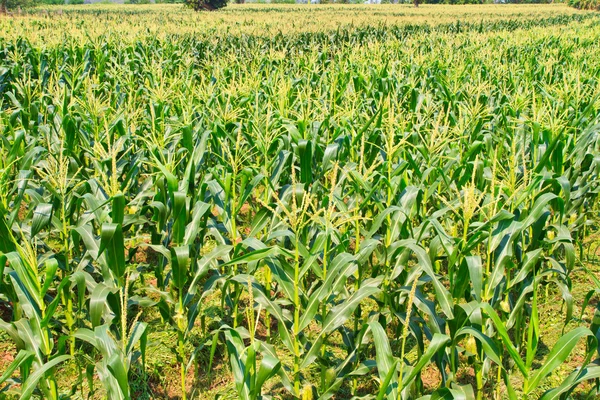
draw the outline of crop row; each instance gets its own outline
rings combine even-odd
[[[579,314],[572,290],[574,274],[585,273],[594,250],[585,240],[597,231],[600,182],[599,28],[596,19],[579,15],[548,20],[450,26],[434,30],[406,27],[366,27],[265,38],[221,33],[209,39],[173,34],[168,41],[144,36],[133,42],[100,37],[81,45],[67,38],[61,46],[37,47],[25,39],[0,41],[0,292],[1,328],[19,351],[0,379],[8,392],[26,398],[33,393],[49,399],[105,396],[111,399],[141,398],[133,384],[151,382],[149,346],[174,354],[183,395],[207,396],[218,364],[228,364],[238,398],[259,399],[271,395],[327,399],[353,395],[377,399],[520,397],[564,398],[585,381],[597,378],[598,321],[585,313],[600,284],[589,290]],[[547,343],[540,308],[553,292],[563,301],[560,338]],[[559,368],[568,368],[568,376],[553,386],[546,379]],[[61,380],[61,371],[76,369],[76,382]],[[423,372],[440,377],[434,386],[424,384]],[[473,372],[472,385],[459,378],[464,368]],[[575,368],[568,363],[576,350],[581,356]],[[155,339],[168,331],[167,344]],[[582,386],[593,395],[595,385]]]

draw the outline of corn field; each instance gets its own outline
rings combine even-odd
[[[487,19],[472,16],[450,22],[387,23],[363,15],[360,23],[304,30],[287,25],[303,8],[237,6],[213,16],[224,20],[194,32],[178,32],[178,21],[198,21],[176,6],[161,9],[165,30],[155,36],[151,7],[128,10],[113,7],[0,20],[0,104],[0,356],[0,399],[179,399],[538,399],[597,398],[599,387],[600,272],[600,18],[595,14],[549,5],[552,15]],[[272,23],[271,31],[246,30],[254,17]],[[133,33],[119,32],[118,14],[138,29]],[[113,28],[90,33],[96,17]],[[314,11],[314,20],[329,24],[327,15]],[[423,6],[417,12],[439,12],[440,8]]]

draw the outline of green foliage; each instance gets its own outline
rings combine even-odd
[[[596,0],[568,0],[568,4],[573,7],[584,10],[595,10],[600,11],[600,1]]]
[[[213,11],[225,7],[227,4],[227,0],[184,0],[184,5],[189,8],[193,9],[195,11]]]
[[[23,9],[35,6],[37,2],[36,0],[0,0],[0,14],[4,13],[4,12],[12,10]]]
[[[17,351],[0,378],[2,394],[58,400],[79,392],[83,398],[137,399],[133,376],[148,380],[149,346],[177,361],[179,395],[184,400],[193,374],[202,399],[217,370],[229,368],[237,398],[257,400],[272,396],[325,399],[349,396],[383,399],[522,397],[564,400],[579,386],[597,396],[600,308],[595,301],[600,289],[598,277],[585,270],[587,240],[598,232],[600,180],[599,53],[600,26],[593,12],[544,18],[454,22],[436,25],[351,25],[332,30],[243,33],[218,25],[202,34],[182,32],[157,36],[146,30],[132,37],[120,31],[82,39],[81,31],[67,32],[55,46],[32,38],[0,39],[0,327]],[[579,304],[573,281],[584,272],[595,285]],[[562,308],[558,321],[547,321],[543,310],[553,304]],[[77,380],[60,379],[66,365],[76,368]],[[439,385],[424,386],[424,373],[437,376]],[[142,26],[139,9],[128,15]],[[558,334],[549,335],[548,324],[558,326]],[[465,383],[463,370],[475,378]]]
[[[65,4],[65,0],[40,0],[39,2],[40,4],[55,5],[60,5]],[[69,2],[69,4],[74,4],[71,2]]]

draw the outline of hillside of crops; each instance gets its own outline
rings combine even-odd
[[[421,6],[309,6],[237,5],[215,13],[193,13],[178,6],[101,6],[36,9],[24,16],[0,18],[0,399],[17,399],[404,399],[594,399],[600,394],[600,15],[559,5]]]

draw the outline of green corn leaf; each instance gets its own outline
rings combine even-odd
[[[579,370],[575,371],[567,377],[559,387],[550,390],[544,393],[540,399],[541,400],[558,400],[564,398],[564,394],[568,394],[578,385],[587,380],[596,379],[600,379],[600,366],[594,365],[589,365]]]
[[[21,393],[20,399],[25,400],[30,398],[38,384],[39,381],[53,368],[59,364],[71,358],[71,357],[67,355],[63,355],[55,358],[51,360],[46,363],[40,368],[34,371],[28,378],[24,383],[22,388]]]
[[[114,293],[115,289],[109,287],[102,283],[99,283],[93,290],[90,296],[90,306],[89,310],[90,316],[90,320],[94,328],[98,326],[102,323],[102,319],[104,315],[105,308],[107,304],[107,297],[110,293]]]
[[[198,292],[200,280],[204,277],[209,270],[211,265],[217,263],[218,259],[227,257],[232,247],[225,245],[220,245],[215,248],[209,253],[203,256],[197,260],[197,262],[195,274],[189,286],[188,291],[189,294],[194,295]]]
[[[245,362],[246,357],[243,356],[245,349],[241,338],[235,330],[229,330],[225,332],[226,341],[235,384],[236,386],[239,397],[244,400],[251,400],[249,384]]]
[[[269,247],[251,251],[224,264],[224,266],[236,265],[258,261],[268,257],[276,256],[279,252],[276,247]]]
[[[134,348],[138,342],[142,343],[144,338],[147,333],[147,323],[138,321],[134,326],[129,336],[129,339],[127,344],[126,353],[128,354],[132,353]],[[143,357],[145,353],[144,345],[140,344],[142,352]]]
[[[590,337],[593,349],[594,352],[597,347],[597,339],[589,329],[584,327],[580,327],[574,329],[561,337],[559,339],[548,355],[541,368],[536,371],[527,382],[527,386],[525,392],[527,394],[532,392],[540,383],[544,378],[560,365],[566,361],[580,339],[584,337]]]
[[[124,218],[124,214],[126,203],[125,197],[121,192],[113,196],[112,203],[112,209],[111,213],[112,223],[117,224],[123,224]]]
[[[206,216],[206,214],[210,209],[210,204],[199,201],[195,205],[192,214],[192,219],[186,227],[185,230],[185,234],[183,240],[183,244],[188,245],[193,244],[196,239],[202,224],[201,223],[202,219]]]
[[[518,352],[514,346],[506,329],[503,322],[501,321],[496,312],[488,303],[484,303],[480,306],[487,315],[488,315],[493,322],[496,329],[501,339],[504,344],[506,350],[509,354],[521,372],[523,376],[526,380],[528,376],[528,371],[525,365]]]
[[[169,196],[173,197],[178,188],[178,181],[176,176],[171,173],[156,157],[154,160],[154,164],[160,171],[164,176],[167,182],[167,186],[169,191]]]
[[[439,351],[443,349],[450,340],[450,339],[447,335],[439,334],[434,334],[429,345],[423,355],[419,358],[414,366],[410,370],[406,377],[402,377],[402,386],[407,387],[417,375],[431,360]]]
[[[453,307],[451,294],[439,280],[436,276],[430,259],[425,250],[412,240],[406,240],[395,243],[399,248],[409,248],[417,257],[418,261],[418,265],[432,281],[436,294],[436,298],[440,305],[444,313],[449,319],[453,319]]]
[[[541,172],[545,168],[552,170],[552,166],[549,162],[551,156],[556,148],[560,144],[562,144],[561,140],[563,137],[564,129],[557,134],[549,144],[544,153],[542,157],[539,161],[535,167],[534,172],[537,173]]]
[[[468,268],[469,274],[473,288],[475,299],[480,302],[482,293],[483,283],[483,268],[482,261],[480,256],[466,256],[465,259]]]
[[[269,210],[265,208],[261,208],[254,216],[252,222],[251,229],[247,237],[256,237],[260,231],[266,227],[268,223],[271,218],[271,214]]]
[[[274,302],[265,295],[264,288],[260,284],[256,282],[255,278],[250,275],[240,274],[231,279],[247,287],[250,280],[252,286],[251,288],[255,301],[260,304],[267,310],[271,313],[271,315],[283,324],[285,324],[285,322],[290,320],[289,317],[285,316],[280,306],[275,302]]]
[[[21,300],[24,307],[33,307],[37,310],[35,312],[39,315],[39,309],[43,301],[41,294],[41,286],[38,277],[37,266],[30,266],[26,259],[21,258],[16,252],[5,254],[8,265],[14,270],[8,274],[10,275],[14,289],[19,297],[23,297],[26,301]],[[31,318],[30,309],[25,309],[27,314]]]
[[[303,370],[314,364],[324,343],[324,335],[319,335],[310,345],[308,351],[304,352],[302,361],[300,364],[300,369]]]
[[[34,354],[26,350],[20,350],[17,355],[4,372],[0,377],[0,384],[4,383],[7,380],[12,377],[13,373],[23,364],[28,362],[32,360],[34,356]]]
[[[346,300],[340,304],[332,308],[324,320],[322,327],[322,332],[327,334],[332,332],[346,322],[352,315],[362,300],[381,291],[380,285],[382,281],[382,278],[374,278],[376,279],[365,280],[357,291]]]
[[[313,177],[312,172],[312,161],[313,157],[312,150],[312,142],[308,140],[300,140],[298,144],[298,149],[300,161],[300,181],[303,183],[308,183],[312,182]]]
[[[335,257],[330,266],[326,279],[316,291],[310,296],[300,320],[300,329],[303,330],[309,325],[318,311],[320,306],[325,299],[334,295],[340,291],[349,276],[356,271],[357,265],[354,261],[354,257],[347,253],[341,253]],[[288,298],[293,298],[293,291],[291,291]],[[290,275],[290,280],[294,279]]]
[[[281,367],[277,369],[277,374],[281,381],[281,383],[288,391],[292,392],[292,385],[289,377],[287,373],[285,368]],[[274,346],[264,342],[260,342],[261,347],[261,351],[263,354],[263,356],[267,356],[273,359],[278,359]]]
[[[129,390],[128,375],[126,366],[124,364],[123,360],[118,352],[115,352],[109,357],[107,365],[108,369],[118,382],[120,392],[125,400],[130,399]]]
[[[45,268],[45,278],[43,286],[41,290],[41,297],[44,297],[50,288],[56,275],[58,268],[58,261],[53,258],[52,259],[46,260],[44,264]]]
[[[511,287],[523,281],[531,272],[537,263],[541,255],[542,255],[543,249],[536,249],[525,254],[524,261],[523,259],[522,267],[518,270],[517,274],[511,281],[509,287]]]
[[[17,273],[13,271],[9,273],[9,276],[18,299],[20,307],[21,307],[24,313],[30,320],[35,321],[39,325],[41,325],[41,320],[42,314],[40,306],[42,305],[43,300],[36,293],[31,291],[25,286]]]
[[[274,279],[281,288],[282,292],[287,299],[294,299],[294,270],[286,261],[272,258],[265,261],[270,270]],[[310,309],[317,306],[308,304],[305,309],[305,312],[310,312]],[[318,300],[311,296],[310,300],[314,303],[318,303]]]
[[[98,348],[98,345],[96,336],[93,331],[85,328],[81,328],[76,331],[75,330],[74,336],[78,339],[90,344],[96,348]]]
[[[392,352],[387,335],[385,331],[379,322],[374,321],[369,323],[369,326],[373,335],[374,343],[376,351],[376,360],[379,377],[381,382],[378,399],[383,399],[386,395],[392,398],[396,398],[397,395],[398,377],[397,365],[398,361],[393,357]],[[396,381],[394,385],[390,386],[392,380]]]
[[[187,199],[186,194],[178,191],[174,193],[173,218],[174,221],[173,226],[173,235],[172,240],[175,244],[179,245],[183,244],[186,232],[187,212]]]
[[[52,204],[47,204],[45,203],[37,205],[34,211],[31,228],[31,236],[32,238],[38,234],[42,229],[48,225],[52,217],[52,213],[53,209]]]
[[[125,273],[125,249],[121,225],[110,223],[102,224],[101,240],[100,247],[98,254],[99,256],[106,252],[107,263],[109,268],[113,273],[117,279],[122,280]]]
[[[487,336],[481,332],[470,326],[460,328],[455,335],[456,339],[464,335],[470,335],[476,338],[480,343],[486,356],[499,366],[502,366],[502,362],[501,360],[502,354],[494,342]]]
[[[5,219],[5,213],[0,209],[0,252],[4,253],[8,253],[12,252],[16,250],[15,240],[9,228]]]
[[[49,296],[46,296],[46,300],[51,300],[47,305],[45,311],[45,317],[42,319],[41,324],[42,327],[48,327],[51,319],[54,317],[54,314],[59,305],[61,301],[61,296],[60,294],[69,289],[70,284],[69,277],[65,277],[56,288],[57,295],[53,299]]]
[[[392,399],[396,398],[397,388],[397,382],[390,386],[393,380],[397,380],[397,369],[398,361],[394,359],[392,366],[385,376],[382,382],[378,393],[377,400],[382,400],[385,398],[387,393],[387,398]],[[391,391],[387,390],[392,387]]]
[[[540,333],[539,328],[539,324],[538,311],[537,300],[538,296],[537,291],[537,286],[535,282],[533,284],[533,297],[531,305],[531,312],[530,319],[528,327],[527,346],[526,359],[526,366],[528,370],[531,370],[531,366],[537,352],[539,337]]]
[[[188,272],[191,260],[190,255],[190,250],[189,246],[182,246],[182,247],[171,248],[171,259],[172,277],[173,285],[177,288],[182,290],[188,278]]]
[[[259,369],[256,376],[256,391],[255,396],[261,396],[261,389],[266,381],[270,379],[278,373],[281,367],[281,363],[279,359],[270,353],[263,353],[262,358]]]

